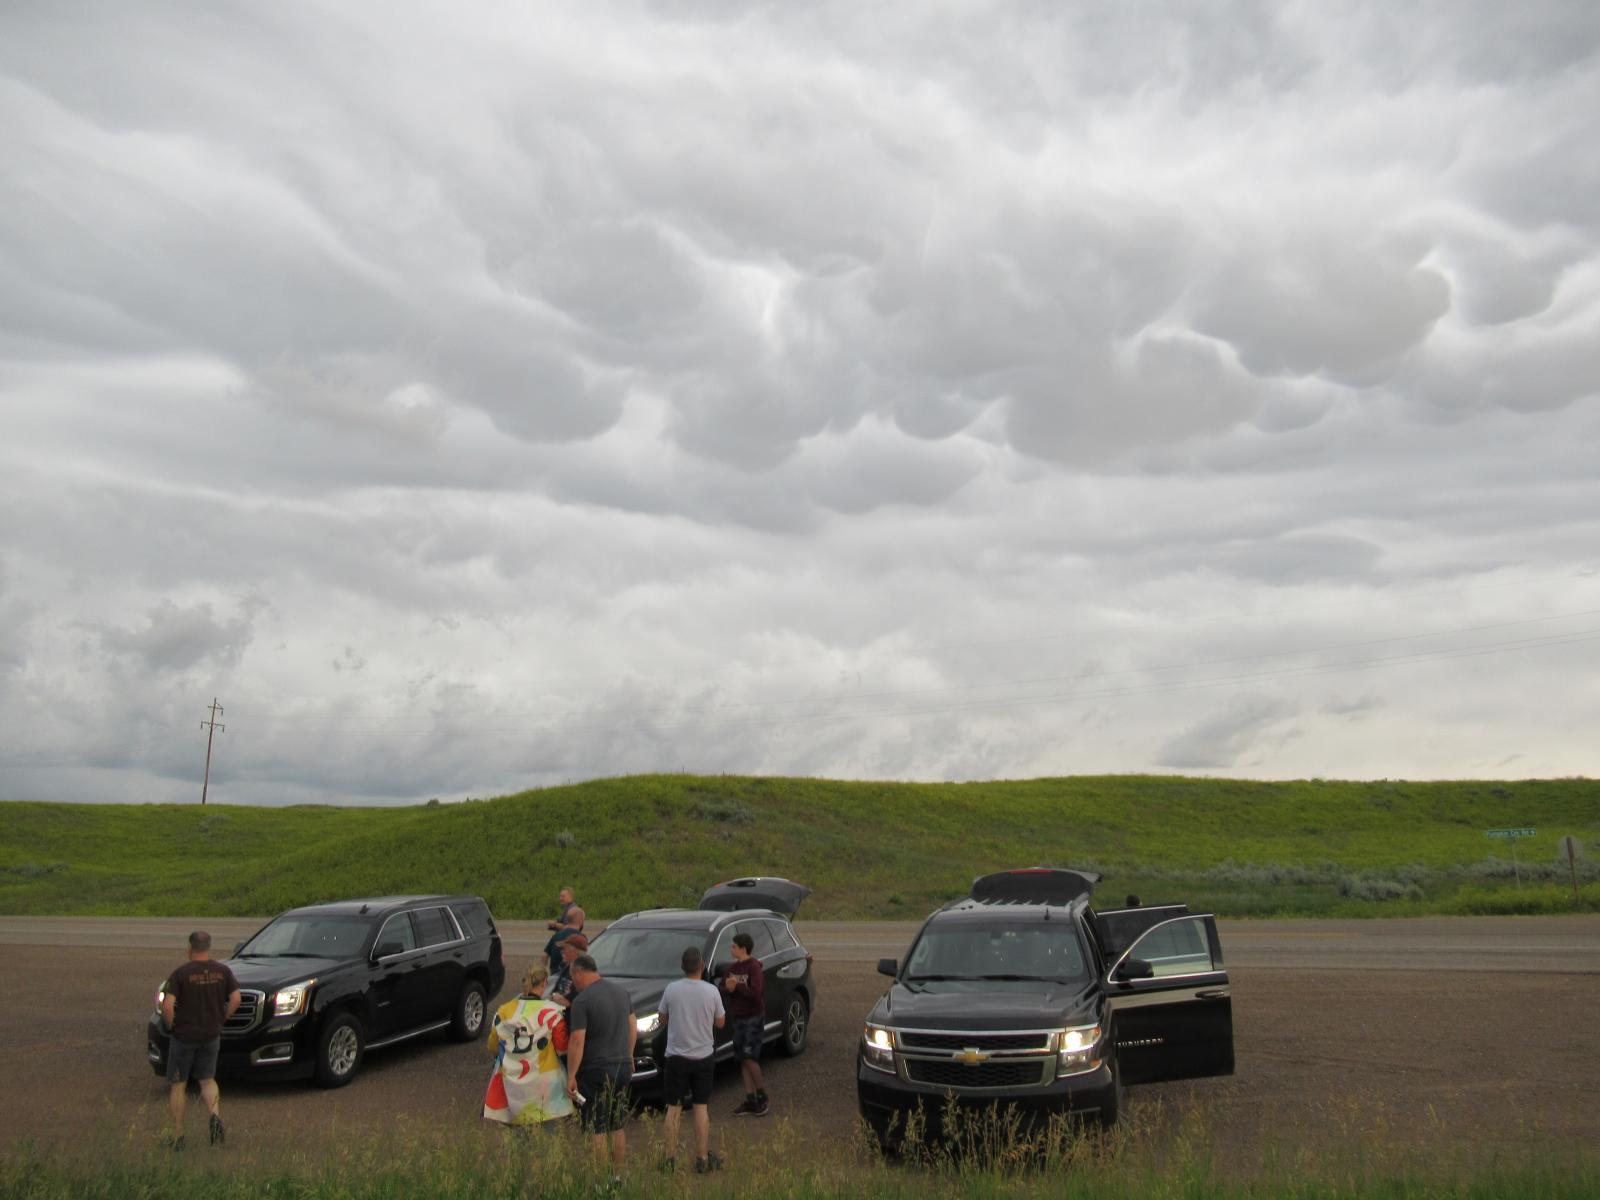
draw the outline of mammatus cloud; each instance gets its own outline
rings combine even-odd
[[[197,705],[226,692],[230,723],[220,782],[253,800],[449,795],[655,767],[939,778],[1161,767],[1287,774],[1581,772],[1596,702],[1570,667],[1592,652],[1600,386],[1600,166],[1588,115],[1600,108],[1600,9],[1581,2],[1236,6],[1226,24],[1181,4],[1084,12],[942,4],[904,10],[647,3],[599,12],[501,5],[465,18],[420,6],[121,6],[20,2],[0,17],[0,382],[9,433],[0,455],[0,726],[18,731],[0,762],[0,794],[95,796],[124,779],[152,798],[187,789]],[[1496,681],[1542,698],[1508,712],[1477,693],[1489,655]]]

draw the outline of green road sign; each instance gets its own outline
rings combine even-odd
[[[1533,828],[1510,828],[1506,829],[1498,829],[1485,831],[1486,836],[1493,838],[1511,839],[1530,838],[1536,836],[1537,830]]]

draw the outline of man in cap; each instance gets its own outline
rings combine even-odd
[[[197,930],[188,936],[188,960],[174,970],[162,986],[162,1017],[169,1030],[166,1072],[173,1129],[170,1141],[174,1149],[183,1149],[187,1082],[194,1078],[209,1112],[209,1138],[212,1145],[222,1145],[226,1136],[219,1109],[220,1095],[215,1079],[222,1027],[240,1005],[241,995],[236,979],[227,964],[210,959],[211,937],[207,932]]]
[[[586,954],[589,947],[587,938],[582,933],[573,933],[558,942],[557,960],[552,964],[550,979],[545,994],[548,999],[565,1007],[569,1007],[578,990],[571,974],[573,964],[580,955]]]

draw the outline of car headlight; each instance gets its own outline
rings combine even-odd
[[[157,1010],[161,1009],[164,1003],[165,997],[165,979],[158,986],[155,996],[155,1006]]]
[[[1059,1029],[1056,1034],[1056,1048],[1058,1053],[1057,1076],[1096,1070],[1102,1063],[1101,1045],[1102,1031],[1099,1024]]]
[[[891,1073],[895,1071],[895,1046],[893,1029],[869,1023],[864,1028],[862,1047],[862,1056],[867,1065],[876,1069]]]
[[[660,1023],[659,1013],[650,1013],[637,1017],[637,1031],[640,1036],[647,1036],[652,1035],[659,1029]]]
[[[274,1016],[280,1017],[300,1014],[306,1011],[311,990],[317,979],[312,978],[277,989],[273,1004]]]

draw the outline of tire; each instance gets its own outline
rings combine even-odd
[[[796,1057],[805,1050],[809,1032],[809,1004],[803,992],[794,992],[785,1009],[778,1047],[786,1057]]]
[[[1109,1093],[1110,1099],[1100,1108],[1095,1121],[1101,1128],[1108,1131],[1114,1128],[1121,1119],[1125,1098],[1125,1092],[1119,1063],[1113,1047],[1111,1058],[1112,1085]]]
[[[451,1038],[459,1043],[475,1040],[482,1031],[487,1011],[486,991],[483,985],[475,980],[469,980],[463,987],[454,1010],[450,1031]]]
[[[315,1080],[318,1085],[325,1088],[338,1088],[346,1085],[355,1077],[361,1067],[365,1046],[365,1035],[361,1021],[353,1013],[343,1012],[331,1016],[324,1026],[318,1039],[315,1066]]]

